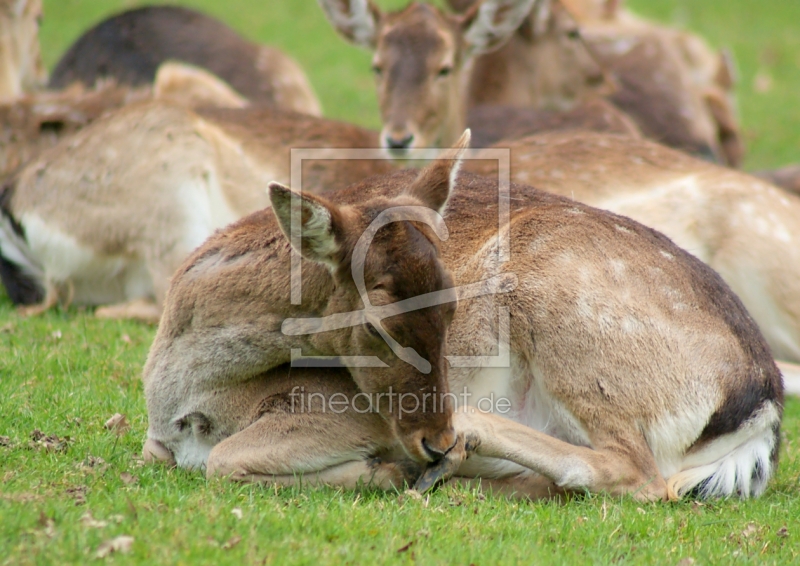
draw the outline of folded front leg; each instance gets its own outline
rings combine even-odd
[[[248,427],[217,444],[208,456],[207,476],[224,476],[238,481],[275,483],[279,485],[292,485],[302,483],[314,485],[323,484],[352,488],[358,485],[372,485],[381,489],[402,488],[405,482],[413,482],[419,472],[418,467],[405,458],[392,459],[396,443],[387,424],[380,416],[374,413],[303,413],[280,411],[265,414]]]
[[[652,453],[643,438],[632,433],[625,437],[608,435],[613,441],[598,438],[594,448],[573,445],[538,431],[497,415],[482,413],[471,407],[454,414],[454,425],[459,434],[463,435],[466,451],[480,456],[508,460],[533,471],[551,480],[557,488],[569,491],[607,492],[616,495],[629,494],[640,500],[665,500],[669,498],[667,485],[657,469]]]

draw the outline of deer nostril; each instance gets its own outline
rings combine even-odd
[[[408,149],[411,145],[414,139],[414,134],[410,134],[400,139],[394,138],[391,136],[387,136],[386,139],[387,147],[394,150],[397,149]]]
[[[437,448],[435,448],[429,445],[426,439],[423,438],[421,443],[424,450],[426,454],[432,462],[436,462],[440,461],[444,457],[446,453]]]

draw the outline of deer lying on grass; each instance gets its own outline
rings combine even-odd
[[[320,104],[303,70],[292,58],[275,48],[255,44],[243,39],[231,28],[212,17],[186,8],[174,6],[149,6],[130,10],[106,19],[88,31],[72,45],[57,64],[50,79],[49,88],[62,90],[76,81],[90,87],[102,78],[114,78],[120,85],[142,86],[152,82],[159,65],[169,60],[176,60],[207,69],[229,84],[250,101],[319,116],[321,112]]]
[[[468,114],[468,123],[481,125],[472,137],[474,147],[481,148],[489,147],[503,140],[511,140],[542,132],[574,130],[612,133],[641,138],[641,133],[635,123],[623,113],[604,100],[598,98],[586,102],[568,111],[552,111],[496,105],[484,105],[471,108]]]
[[[38,36],[39,23],[42,9],[41,0],[0,0],[0,101],[21,96],[23,93],[37,89],[46,82],[46,71],[41,60]]]
[[[428,487],[438,474],[487,478],[526,496],[544,496],[565,490],[629,494],[644,500],[661,500],[693,493],[703,497],[760,495],[776,466],[783,401],[781,378],[755,322],[715,272],[657,232],[626,218],[522,185],[510,185],[510,222],[497,225],[498,183],[457,169],[469,137],[464,136],[454,150],[420,172],[404,171],[363,181],[327,199],[294,192],[278,183],[270,186],[273,209],[258,212],[220,231],[198,248],[173,277],[161,323],[143,374],[150,423],[144,456],[237,479],[293,482],[297,473],[340,486],[372,481],[385,488],[415,474],[413,464],[430,467],[418,485]],[[292,372],[278,365],[290,362],[295,350],[306,356],[341,355],[353,378],[320,368]],[[331,401],[362,393],[361,403],[342,415],[298,408],[304,386]],[[291,209],[294,204],[301,230],[302,294],[300,305],[291,300]],[[392,392],[419,396],[469,392],[469,407],[454,408],[453,397],[432,407],[388,402]],[[475,411],[481,399],[508,399],[507,417]],[[471,363],[457,356],[499,356],[508,355],[509,364]],[[354,356],[374,356],[381,360],[364,369]],[[500,262],[504,240],[510,246],[508,261]],[[444,211],[446,229],[436,221],[436,211]]]
[[[632,218],[661,232],[716,270],[742,301],[758,324],[777,360],[800,363],[800,247],[800,199],[747,174],[700,161],[654,143],[622,136],[594,133],[550,133],[501,144],[510,148],[512,179],[603,209]],[[496,177],[496,161],[477,160],[466,163],[469,171]],[[783,364],[784,373],[799,378],[792,390],[800,394],[800,370]]]
[[[98,316],[131,317],[157,321],[170,275],[196,246],[200,245],[216,229],[269,204],[264,189],[274,178],[289,182],[290,147],[376,147],[376,134],[358,127],[301,114],[278,112],[267,108],[230,110],[212,109],[194,112],[174,104],[155,101],[130,105],[104,117],[47,150],[14,175],[0,191],[0,274],[13,302],[27,306],[22,312],[33,315],[60,302],[94,305],[116,305],[97,311]],[[318,191],[344,186],[369,175],[386,171],[391,166],[383,161],[330,161],[304,163],[305,190]]]
[[[149,99],[165,100],[189,107],[218,107],[245,108],[249,103],[218,78],[203,70],[182,63],[168,62],[160,66],[153,85],[134,88],[117,86],[114,82],[104,83],[91,90],[75,85],[63,91],[44,91],[27,94],[19,98],[0,103],[0,179],[11,173],[23,164],[66,137],[85,127],[103,114],[114,111],[128,104]]]
[[[431,5],[415,2],[399,12],[383,13],[368,0],[319,0],[328,18],[339,33],[351,42],[374,51],[373,66],[376,76],[379,103],[384,126],[381,137],[381,145],[398,154],[412,148],[450,146],[465,128],[469,101],[464,93],[476,57],[502,46],[526,18],[534,1],[486,0],[462,16],[446,14]],[[601,82],[603,72],[582,45],[576,51],[558,47],[569,31],[559,28],[538,39],[542,45],[540,50],[525,49],[531,56],[524,69],[504,74],[503,81],[487,80],[483,86],[492,93],[492,104],[521,105],[530,103],[529,89],[545,91],[540,96],[555,96],[576,88],[575,74],[591,76],[590,83]],[[528,78],[535,84],[510,88],[504,81]],[[471,122],[470,127],[480,130],[483,124]]]
[[[582,39],[577,24],[557,0],[485,0],[474,4],[462,15],[446,14],[427,4],[413,3],[400,12],[383,13],[368,0],[319,0],[331,23],[345,38],[374,52],[373,63],[383,124],[382,145],[399,154],[406,149],[451,144],[465,125],[468,107],[480,104],[495,104],[567,109],[586,99],[609,91],[603,69]],[[721,152],[712,115],[684,74],[680,61],[668,58],[671,51],[664,47],[660,64],[673,66],[669,88],[644,88],[631,77],[630,88],[619,95],[635,113],[632,117],[643,127],[644,133],[707,156]],[[651,127],[654,119],[668,111],[671,118],[668,123],[657,122],[662,132]],[[618,68],[640,73],[634,66],[641,61],[626,59]],[[638,98],[630,102],[623,96],[632,93]],[[484,126],[479,123],[470,123],[478,131]],[[649,98],[639,105],[642,93]],[[464,84],[470,85],[465,96]]]
[[[494,53],[482,56],[476,61],[471,90],[487,102],[494,95],[483,85],[494,80],[495,90],[524,90],[524,84],[513,85],[498,69],[518,67],[532,61],[535,54],[546,49],[549,42],[524,40],[534,35],[528,30],[532,25],[551,30],[544,37],[557,35],[562,30],[560,43],[550,42],[551,49],[560,54],[562,73],[572,73],[573,92],[563,88],[550,103],[564,105],[593,92],[584,86],[596,75],[586,63],[585,47],[581,42],[564,40],[578,33],[575,18],[581,25],[580,34],[588,44],[591,60],[606,70],[616,87],[606,94],[610,100],[636,120],[645,135],[670,146],[736,166],[741,163],[744,150],[737,119],[734,92],[734,73],[728,53],[713,51],[701,37],[685,31],[660,25],[636,16],[625,10],[620,0],[548,0],[537,2],[532,13],[505,47]],[[450,0],[450,5],[460,12],[475,4],[475,0]],[[525,104],[541,104],[542,100],[535,89]],[[535,67],[552,64],[552,56],[535,62]],[[533,77],[533,69],[523,76]]]

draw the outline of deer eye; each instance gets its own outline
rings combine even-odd
[[[373,324],[369,322],[365,324],[365,328],[370,335],[374,337],[380,337],[380,334]]]
[[[372,67],[372,71],[374,75],[378,77],[382,75],[383,71],[382,67],[378,65],[373,65]]]
[[[446,77],[450,75],[452,71],[452,67],[450,66],[444,66],[439,70],[438,75],[438,77]]]
[[[580,32],[578,29],[572,29],[574,30],[570,30],[567,34],[568,38],[575,40],[579,39],[581,37]]]

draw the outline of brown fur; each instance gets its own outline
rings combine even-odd
[[[225,107],[242,108],[249,104],[223,81],[207,72],[181,63],[168,62],[159,66],[154,85],[134,88],[118,85],[112,81],[103,83],[90,90],[76,84],[63,91],[45,91],[29,94],[0,104],[0,178],[10,173],[62,139],[85,127],[104,114],[112,112],[128,104],[149,99],[163,100],[191,108],[200,107]]]
[[[625,215],[661,231],[719,272],[743,301],[756,320],[778,359],[800,362],[800,293],[795,282],[800,278],[800,230],[796,219],[800,216],[800,199],[743,173],[706,163],[651,142],[606,134],[549,133],[500,144],[511,149],[512,178],[551,192]],[[465,167],[471,171],[491,176],[496,175],[496,162],[471,160]]]
[[[265,108],[231,110],[207,109],[196,113],[176,104],[153,101],[127,106],[94,122],[41,154],[15,176],[15,183],[4,190],[5,213],[22,225],[24,253],[38,267],[34,278],[48,297],[42,307],[57,303],[60,288],[69,282],[77,303],[99,305],[154,298],[156,317],[163,299],[169,277],[193,248],[218,228],[269,204],[265,189],[271,180],[290,182],[290,147],[375,147],[376,134],[353,126],[300,114],[283,113]],[[305,191],[324,192],[392,168],[388,161],[356,161],[305,161],[303,181]],[[84,265],[84,261],[113,270],[103,276]],[[141,308],[110,311],[118,315],[141,312]]]
[[[50,79],[49,88],[62,89],[77,81],[90,87],[100,79],[111,78],[124,85],[141,86],[152,83],[158,66],[169,60],[176,60],[207,69],[222,79],[249,100],[288,110],[320,115],[321,108],[308,80],[299,65],[289,56],[274,48],[255,44],[245,40],[226,24],[199,12],[178,6],[150,6],[130,10],[107,19],[88,31],[72,45],[57,64]]]
[[[0,101],[15,98],[41,87],[47,79],[46,70],[41,60],[38,31],[42,13],[42,0],[0,0]]]
[[[581,104],[568,112],[539,110],[495,105],[479,106],[470,109],[468,116],[468,125],[474,133],[472,144],[473,148],[484,148],[503,140],[511,140],[547,131],[582,130],[623,134],[641,138],[638,128],[630,118],[609,103],[601,99],[594,99]]]
[[[461,442],[444,457],[444,467],[462,477],[511,478],[538,494],[570,490],[606,491],[646,499],[664,499],[696,489],[706,496],[759,494],[776,462],[782,395],[781,377],[756,326],[734,294],[713,271],[660,234],[629,219],[521,185],[511,184],[509,237],[512,258],[505,265],[497,262],[497,216],[487,213],[497,202],[497,182],[464,172],[450,195],[446,215],[450,238],[440,244],[442,258],[459,286],[499,275],[512,289],[505,293],[461,301],[447,335],[447,355],[495,355],[498,341],[497,313],[502,307],[510,312],[510,335],[499,339],[511,349],[510,368],[449,368],[450,390],[505,396],[512,401],[511,420],[462,407],[452,418]],[[283,317],[348,311],[354,304],[334,299],[352,284],[345,273],[304,263],[304,304],[288,307],[289,248],[270,215],[262,211],[215,235],[190,257],[173,280],[166,311],[144,373],[150,425],[147,444],[176,451],[180,438],[209,448],[208,473],[232,474],[234,478],[285,481],[288,470],[331,475],[342,462],[350,462],[357,472],[330,481],[347,485],[365,476],[364,457],[347,448],[337,460],[322,446],[345,434],[353,443],[372,434],[371,425],[330,433],[319,425],[293,429],[294,441],[304,451],[286,455],[291,465],[274,459],[273,439],[280,435],[280,424],[266,422],[255,432],[231,436],[223,449],[210,449],[218,439],[169,427],[187,414],[203,414],[211,422],[248,397],[254,378],[277,359],[287,360],[291,346],[321,353],[344,353],[340,339],[318,335],[300,338],[278,334]],[[434,176],[407,171],[366,180],[336,195],[337,207],[357,232],[371,203],[389,203],[410,186],[438,186]],[[757,434],[760,455],[751,475],[717,485],[695,469],[713,443],[723,443],[730,458],[737,458],[746,434]],[[370,252],[376,260],[391,250],[393,263],[416,252],[398,225]],[[399,342],[419,347],[419,329],[405,333],[422,321],[409,318],[391,327]],[[376,374],[351,368],[360,391],[375,391]],[[428,431],[442,427],[433,414],[422,414],[414,425]],[[394,384],[410,392],[423,384],[402,380]],[[364,330],[355,327],[329,334],[358,335]],[[375,351],[366,342],[352,352],[363,354]],[[677,296],[688,308],[675,308]]]
[[[562,3],[580,22],[584,39],[569,41],[577,26],[564,9],[560,0],[546,0],[541,2],[504,48],[479,58],[472,73],[469,105],[503,102],[511,97],[514,105],[529,104],[538,107],[567,107],[599,91],[634,119],[645,136],[682,150],[736,167],[741,164],[744,149],[737,118],[730,64],[724,55],[711,50],[700,37],[638,18],[622,9],[620,1],[566,0]],[[607,89],[600,79],[598,68],[605,70],[615,88]],[[537,43],[533,32],[537,27],[548,30]],[[459,11],[475,2],[451,2]]]
[[[359,390],[369,393],[447,391],[443,345],[455,305],[449,303],[335,331],[295,336],[281,333],[281,323],[287,316],[324,315],[364,308],[350,273],[353,249],[359,236],[379,213],[396,205],[441,208],[441,184],[448,184],[454,163],[445,157],[424,170],[417,181],[411,178],[402,191],[389,197],[378,194],[365,195],[344,206],[309,195],[301,198],[303,238],[302,305],[290,305],[290,244],[284,234],[288,232],[289,200],[300,198],[284,187],[271,185],[272,210],[260,211],[215,234],[190,256],[173,277],[157,337],[143,372],[150,418],[149,438],[162,444],[193,466],[205,465],[205,459],[181,457],[193,443],[209,443],[203,436],[179,434],[170,425],[180,412],[205,412],[204,396],[214,391],[220,402],[237,397],[261,373],[289,361],[291,348],[302,348],[304,355],[378,355],[387,365],[382,368],[349,368]],[[438,258],[437,238],[417,223],[402,221],[383,226],[371,244],[364,268],[366,290],[372,304],[383,305],[453,286],[451,276]],[[450,424],[452,409],[401,414],[398,400],[393,405],[384,399],[378,407],[411,458],[423,462],[433,459],[432,449],[443,455],[456,440]],[[411,347],[432,365],[427,375],[394,356],[370,326],[377,323],[405,347]],[[189,384],[198,395],[187,397],[180,408],[175,407],[174,394]],[[220,342],[218,331],[227,327],[234,332]],[[199,366],[194,363],[199,350],[208,356]],[[174,364],[176,355],[188,363]],[[230,273],[235,279],[222,284]]]

